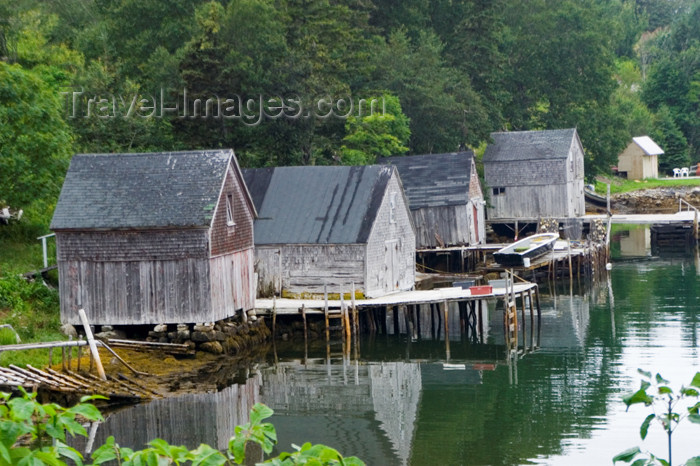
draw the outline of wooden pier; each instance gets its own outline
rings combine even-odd
[[[533,261],[529,267],[516,267],[515,269],[520,275],[535,282],[544,277],[549,280],[568,275],[572,279],[581,276],[592,277],[604,270],[609,260],[608,246],[610,227],[615,224],[625,224],[650,225],[653,233],[652,247],[658,245],[660,250],[672,248],[684,251],[696,245],[700,236],[698,221],[699,214],[697,209],[681,200],[678,212],[666,214],[638,214],[590,215],[574,218],[557,218],[551,219],[531,218],[495,219],[486,221],[493,227],[498,227],[516,238],[538,230],[543,221],[556,225],[562,235],[562,241],[558,242],[553,252]],[[507,244],[492,243],[477,245],[418,249],[416,262],[418,271],[428,273],[471,273],[484,275],[505,270],[492,260],[493,253]],[[596,225],[603,225],[608,234],[594,240],[582,239],[592,235]],[[547,274],[541,274],[544,268]]]
[[[308,320],[310,316],[323,316],[325,323],[325,339],[329,341],[330,319],[340,319],[344,347],[349,351],[352,337],[364,330],[370,333],[391,334],[406,333],[413,341],[419,338],[422,325],[430,325],[435,337],[444,338],[449,355],[450,313],[458,312],[459,334],[478,343],[483,343],[486,301],[496,299],[504,302],[504,324],[505,344],[513,350],[518,347],[518,331],[524,331],[528,309],[530,324],[534,334],[535,321],[539,325],[541,318],[541,309],[539,305],[539,288],[534,282],[515,283],[511,288],[497,287],[484,294],[473,294],[471,290],[456,287],[400,292],[372,299],[348,300],[260,299],[256,300],[256,314],[271,318],[273,339],[278,316],[302,316],[305,341],[308,340]],[[430,323],[421,321],[421,306],[428,306]]]

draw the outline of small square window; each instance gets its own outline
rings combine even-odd
[[[505,187],[496,187],[492,189],[492,192],[495,197],[496,196],[505,194]]]
[[[234,218],[234,212],[233,195],[231,194],[227,194],[226,199],[226,205],[227,225],[231,226],[235,225]]]

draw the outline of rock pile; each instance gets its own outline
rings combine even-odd
[[[611,197],[613,213],[656,213],[673,212],[678,210],[679,197],[692,205],[696,206],[700,206],[700,187],[676,187],[672,188],[663,188],[647,189],[618,194]]]
[[[550,218],[541,218],[538,223],[538,227],[537,232],[540,233],[559,233],[559,224],[558,220]]]
[[[263,320],[257,319],[244,322],[237,318],[231,318],[214,323],[207,323],[168,325],[163,324],[155,326],[153,330],[148,333],[147,341],[152,341],[164,343],[176,343],[185,344],[196,350],[215,354],[236,353],[242,350],[264,342],[270,338],[270,332]]]
[[[603,220],[597,219],[591,223],[590,230],[588,237],[589,240],[595,243],[602,243],[605,241],[607,232],[607,227]]]

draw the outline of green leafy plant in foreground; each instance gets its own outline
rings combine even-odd
[[[683,386],[676,392],[668,386],[670,382],[657,373],[653,378],[651,373],[638,369],[642,379],[640,389],[624,397],[623,400],[629,410],[630,405],[643,403],[646,407],[651,407],[654,412],[648,415],[642,423],[640,429],[640,436],[643,441],[646,437],[649,429],[653,422],[660,423],[667,435],[668,443],[668,461],[660,458],[648,452],[644,452],[638,447],[631,448],[613,457],[613,463],[622,462],[630,463],[634,466],[657,465],[672,466],[672,434],[682,420],[687,418],[691,422],[700,424],[700,402],[696,402],[677,413],[678,406],[681,401],[691,398],[697,399],[700,395],[700,372],[696,373],[688,387]],[[687,466],[700,466],[700,456],[696,456],[684,464]]]
[[[22,397],[12,397],[7,393],[0,393],[0,466],[21,465],[63,465],[61,458],[71,459],[76,465],[82,465],[82,457],[78,451],[66,444],[66,434],[87,436],[86,429],[79,423],[80,418],[90,421],[103,420],[102,416],[95,406],[86,401],[102,397],[84,397],[79,404],[70,408],[64,408],[56,404],[41,404],[37,402],[35,393],[28,393],[20,387]]]
[[[78,451],[66,444],[66,434],[87,436],[87,432],[79,422],[103,420],[99,410],[87,401],[102,398],[98,396],[84,397],[79,404],[71,408],[64,408],[56,404],[42,404],[36,401],[36,394],[28,393],[20,387],[21,397],[13,397],[6,393],[0,393],[0,466],[39,466],[43,465],[64,466],[68,464],[84,465],[84,458]],[[225,452],[221,452],[204,443],[192,451],[183,446],[172,445],[161,439],[152,440],[146,449],[136,451],[118,445],[113,437],[109,437],[104,445],[95,450],[91,457],[94,465],[107,463],[125,466],[149,466],[172,465],[215,466],[241,464],[245,461],[246,445],[250,442],[258,444],[264,453],[269,454],[278,440],[273,424],[262,422],[273,414],[272,409],[258,402],[251,410],[249,423],[236,427]],[[344,458],[336,449],[323,445],[306,443],[300,447],[294,446],[295,451],[291,453],[282,453],[277,457],[268,459],[263,463],[278,466],[304,465],[315,466],[337,465],[358,466],[365,464],[356,457]]]

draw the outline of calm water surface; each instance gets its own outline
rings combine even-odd
[[[614,249],[616,259],[608,279],[584,289],[560,288],[542,293],[543,318],[538,347],[509,362],[503,346],[501,306],[490,305],[490,322],[484,343],[475,344],[451,334],[449,361],[443,336],[434,336],[426,328],[416,342],[403,335],[382,335],[361,340],[358,358],[325,360],[325,350],[310,349],[304,365],[304,348],[277,348],[266,363],[253,366],[247,379],[215,393],[190,395],[173,400],[162,400],[112,414],[100,428],[96,442],[113,433],[122,444],[138,447],[144,440],[157,437],[194,447],[203,441],[224,448],[234,425],[246,421],[246,413],[256,400],[270,405],[276,413],[272,420],[277,429],[281,449],[308,441],[331,444],[347,455],[357,455],[371,465],[594,465],[611,464],[612,456],[635,444],[666,458],[666,438],[660,426],[653,426],[645,443],[639,439],[639,425],[650,411],[638,405],[626,412],[620,396],[639,387],[637,368],[658,372],[675,384],[688,383],[699,368],[698,331],[700,316],[700,272],[695,254],[683,254],[678,257],[651,257],[642,240],[641,251],[626,243],[634,234],[620,238]],[[674,464],[700,453],[700,426],[683,423],[674,435]],[[536,342],[539,336],[526,334],[525,342]]]

